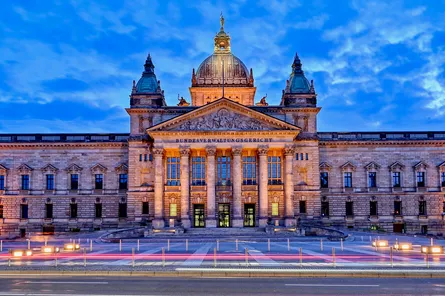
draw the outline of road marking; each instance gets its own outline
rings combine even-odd
[[[0,296],[70,296],[74,295],[72,293],[68,294],[64,294],[56,293],[58,294],[50,293],[25,293],[5,292],[0,292]],[[77,296],[122,296],[127,295],[129,294],[74,294]],[[159,295],[151,294],[136,294],[132,296],[157,296]]]
[[[380,287],[380,285],[362,285],[358,284],[354,285],[334,284],[285,284],[285,286],[292,286],[311,287]]]
[[[205,258],[209,250],[212,245],[212,243],[208,243],[204,245],[196,250],[188,259],[184,261],[181,265],[192,266],[200,266]]]
[[[91,282],[73,281],[25,281],[20,283],[29,284],[87,284],[102,285],[106,285],[109,283],[107,282]]]
[[[255,261],[261,265],[274,266],[279,266],[280,264],[274,260],[270,258],[266,255],[260,251],[256,249],[250,245],[245,244],[241,244],[242,247],[245,248],[247,246],[249,254]]]

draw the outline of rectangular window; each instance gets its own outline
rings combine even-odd
[[[268,184],[271,185],[281,185],[282,183],[282,176],[281,161],[281,157],[279,156],[269,156],[268,159]]]
[[[95,218],[102,218],[102,203],[95,203]]]
[[[177,215],[177,204],[172,203],[171,205],[170,203],[169,213],[171,218],[172,217],[176,217]]]
[[[243,185],[255,185],[257,184],[256,177],[256,171],[257,167],[256,162],[256,157],[254,156],[246,156],[244,157],[243,158]]]
[[[308,160],[309,160],[309,157],[307,152],[305,155],[305,159]]]
[[[20,209],[21,215],[21,219],[28,219],[28,205],[26,204],[21,204]]]
[[[441,175],[441,186],[444,187],[445,187],[445,172],[442,172]],[[1,182],[0,185],[1,187]]]
[[[148,215],[149,213],[149,202],[142,202],[142,214],[144,215]]]
[[[139,161],[142,162],[143,158],[143,154],[140,154],[139,157]]]
[[[320,184],[321,188],[327,188],[329,187],[328,172],[321,172],[320,175]]]
[[[378,214],[377,201],[370,201],[370,215],[373,216],[377,216]]]
[[[279,203],[272,203],[272,216],[278,216],[279,214]]]
[[[231,185],[231,157],[229,156],[218,156],[217,159],[217,176],[218,180],[217,181],[217,185]]]
[[[29,190],[29,182],[30,180],[29,175],[21,175],[21,190]]]
[[[347,188],[352,188],[352,172],[345,172],[344,175],[344,187]]]
[[[77,174],[71,174],[70,179],[70,189],[73,190],[78,190],[79,188],[79,175]]]
[[[179,186],[180,184],[180,157],[167,157],[167,186]]]
[[[70,218],[75,219],[73,218],[77,218],[78,214],[78,208],[76,203],[71,203],[70,206]]]
[[[322,202],[321,203],[321,216],[324,217],[329,217],[329,202],[325,201],[324,201]]]
[[[119,174],[119,189],[122,190],[123,190],[127,189],[128,181],[128,175],[126,174]]]
[[[300,153],[300,160],[304,160],[303,155],[303,153]]]
[[[299,153],[296,153],[296,159],[298,162],[299,158]]]
[[[127,203],[119,203],[119,218],[127,218]]]
[[[394,215],[400,215],[402,214],[401,209],[402,211],[402,205],[401,201],[394,201]]]
[[[392,175],[393,187],[401,187],[401,173],[399,172],[393,172]]]
[[[48,219],[52,219],[53,217],[53,204],[51,203],[46,203],[45,206],[45,217]]]
[[[5,190],[5,175],[0,175],[0,190]]]
[[[419,201],[419,215],[427,215],[427,208],[426,208],[427,206],[426,201],[422,200],[424,201]]]
[[[445,200],[443,203],[443,214],[445,214]]]
[[[205,180],[206,178],[206,158],[204,157],[192,157],[192,168],[191,185],[196,186],[202,186],[206,184]]]
[[[144,161],[147,162],[148,160],[148,155],[146,154],[144,154]]]
[[[354,215],[353,206],[353,202],[351,201],[347,201],[346,204],[346,216],[352,216]]]
[[[299,208],[300,214],[306,214],[307,209],[306,206],[306,201],[304,200],[300,201],[299,202]]]
[[[99,190],[102,189],[103,189],[103,174],[95,174],[95,189]]]
[[[368,187],[372,188],[377,187],[376,180],[376,172],[369,172],[368,175]]]
[[[46,190],[54,190],[54,175],[52,174],[47,174],[46,177]]]
[[[0,205],[0,219],[4,218],[3,213],[3,205]]]
[[[417,172],[417,187],[425,187],[425,172]]]

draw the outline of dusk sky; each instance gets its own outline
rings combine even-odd
[[[336,131],[445,130],[445,0],[417,1],[360,1],[296,0],[178,1],[135,0],[127,1],[24,1],[18,1],[3,1],[0,16],[0,133],[44,133],[129,132],[129,118],[124,108],[128,107],[132,80],[139,80],[147,53],[151,53],[155,67],[155,72],[165,92],[167,104],[176,106],[178,93],[189,101],[192,69],[213,52],[213,37],[220,28],[219,17],[222,10],[225,18],[225,29],[232,37],[232,52],[254,71],[257,103],[266,94],[270,105],[280,104],[281,92],[290,73],[293,57],[298,51],[307,79],[314,79],[319,105],[322,109],[318,117],[318,131]]]

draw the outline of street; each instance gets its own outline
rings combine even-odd
[[[70,295],[181,295],[267,295],[362,295],[445,295],[445,281],[441,279],[415,279],[381,278],[377,279],[369,278],[358,279],[344,278],[275,278],[271,279],[239,278],[163,278],[141,277],[49,277],[19,276],[10,278],[0,277],[0,295],[33,295],[37,296]]]

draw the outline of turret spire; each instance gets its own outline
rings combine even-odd
[[[294,73],[298,73],[301,72],[302,74],[302,64],[300,59],[298,55],[298,53],[296,53],[294,59],[292,66],[293,71]]]
[[[154,73],[154,65],[152,61],[150,53],[149,53],[145,62],[144,67],[145,68],[145,72],[150,73]]]
[[[224,26],[225,20],[222,12],[221,11],[220,18],[220,22],[221,26],[220,31],[223,32],[224,30]]]

